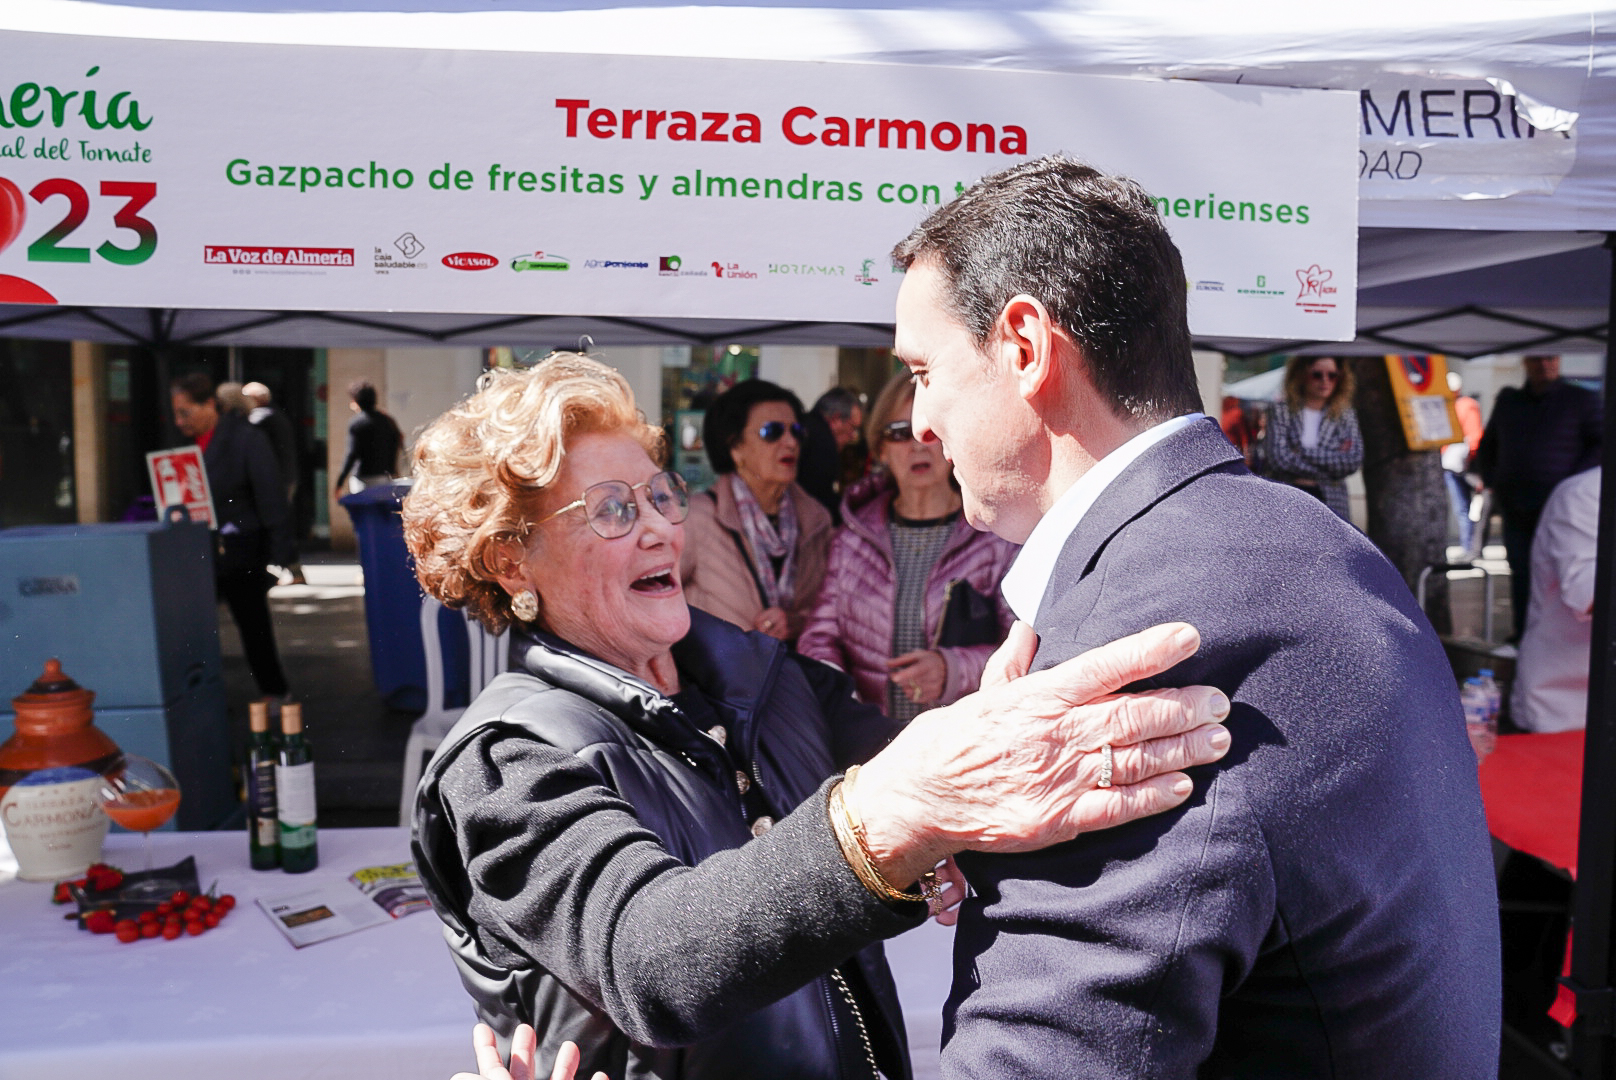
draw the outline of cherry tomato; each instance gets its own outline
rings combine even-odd
[[[162,930],[162,939],[171,941],[176,939],[183,934],[182,928],[178,922],[172,922],[165,925]]]
[[[140,924],[140,933],[143,938],[156,938],[161,932],[161,927],[157,922],[153,921]]]
[[[168,916],[173,910],[173,904],[169,901],[165,901],[157,905],[156,912],[159,916]]]
[[[191,895],[187,892],[183,890],[177,890],[170,898],[170,902],[176,907],[182,907],[190,901]]]
[[[116,924],[114,932],[118,940],[123,943],[132,943],[140,938],[141,932],[137,924],[131,920],[123,920]]]
[[[192,921],[187,923],[186,928],[186,932],[192,936],[198,936],[205,932],[207,927],[203,921]]]
[[[222,906],[227,910],[234,908],[236,905],[236,898],[231,894],[223,894],[218,899],[216,906]]]
[[[99,910],[89,914],[85,919],[84,925],[90,932],[98,934],[109,934],[115,931],[116,921],[112,911]]]
[[[140,912],[137,917],[137,922],[142,925],[150,923],[155,923],[159,921],[159,917],[156,912],[148,910]]]

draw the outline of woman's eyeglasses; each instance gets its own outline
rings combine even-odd
[[[1315,381],[1326,382],[1333,382],[1338,381],[1339,377],[1338,372],[1325,370],[1314,370],[1309,372],[1309,378]]]
[[[769,421],[758,428],[757,433],[760,439],[766,443],[774,443],[779,441],[788,430],[795,440],[800,443],[804,441],[805,429],[801,423],[795,422],[788,425],[781,421]]]
[[[664,470],[643,483],[631,485],[623,481],[605,481],[589,486],[580,498],[548,515],[534,525],[542,524],[559,515],[580,507],[586,509],[586,519],[593,532],[605,539],[621,538],[631,532],[639,515],[639,502],[634,493],[641,488],[646,490],[652,506],[671,524],[680,524],[686,519],[689,505],[686,483],[678,473]]]
[[[881,437],[883,441],[897,443],[911,440],[914,436],[911,422],[907,420],[892,421],[881,429]]]

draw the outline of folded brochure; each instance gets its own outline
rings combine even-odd
[[[355,872],[346,882],[326,882],[294,893],[258,898],[257,903],[292,945],[298,948],[392,921],[429,905],[413,863],[367,868]]]
[[[414,863],[408,863],[362,868],[347,879],[362,892],[369,896],[395,919],[430,907],[430,903]]]

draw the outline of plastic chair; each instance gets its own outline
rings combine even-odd
[[[1486,544],[1492,509],[1492,491],[1482,489],[1472,496],[1468,514],[1472,527],[1471,544],[1455,561],[1431,564],[1422,570],[1417,580],[1416,597],[1419,608],[1425,610],[1427,580],[1433,573],[1460,570],[1480,570],[1484,579],[1484,635],[1487,643],[1492,645],[1494,630],[1495,577],[1479,564]]]
[[[439,615],[442,605],[432,597],[423,597],[420,614],[420,631],[425,653],[427,693],[427,709],[412,725],[405,752],[399,823],[407,827],[410,823],[417,788],[427,759],[464,712],[464,708],[444,707],[445,685],[443,652],[439,634]],[[497,676],[509,667],[509,629],[496,636],[490,634],[474,619],[467,617],[465,621],[469,647],[468,700],[472,700]]]

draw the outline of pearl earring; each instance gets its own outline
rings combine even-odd
[[[539,611],[538,599],[535,592],[530,589],[524,589],[511,597],[510,604],[512,612],[517,620],[529,624],[537,618]]]

